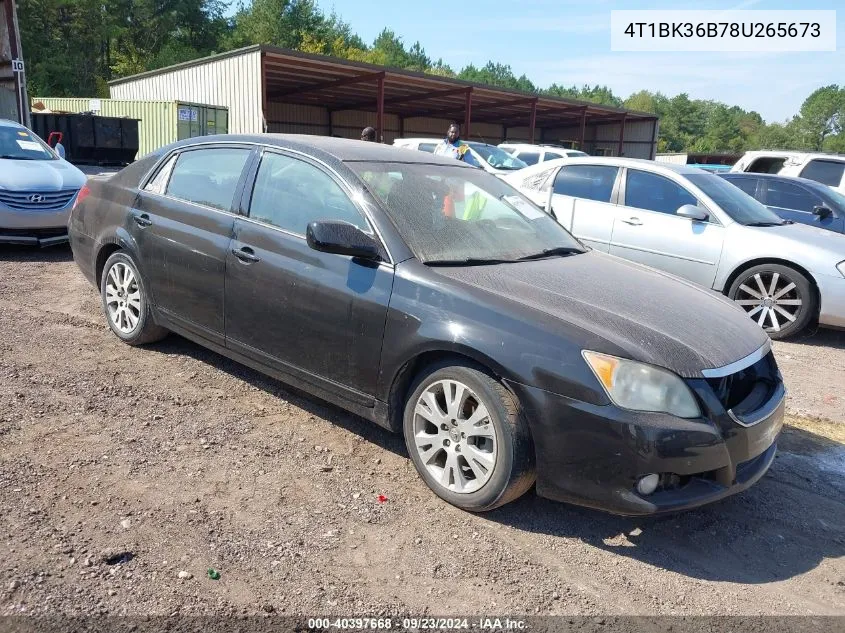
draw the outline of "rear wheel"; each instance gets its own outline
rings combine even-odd
[[[749,269],[741,273],[730,287],[728,295],[733,300],[774,339],[783,339],[797,334],[809,324],[816,310],[816,296],[811,283],[804,275],[789,267],[776,264],[763,264]]]
[[[530,489],[535,480],[533,447],[527,423],[520,414],[517,400],[503,385],[479,369],[468,365],[440,364],[429,368],[416,380],[405,406],[404,433],[408,450],[420,476],[437,495],[456,506],[469,511],[484,511],[493,509],[514,500]]]
[[[104,266],[101,282],[101,294],[103,309],[110,328],[117,336],[130,345],[139,345],[154,342],[165,337],[169,331],[155,324],[150,313],[150,305],[142,279],[132,258],[125,251],[117,251],[108,258]]]

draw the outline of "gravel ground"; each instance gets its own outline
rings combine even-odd
[[[845,345],[840,335],[823,333],[801,342],[776,345],[791,392],[790,412],[830,417],[835,423],[792,417],[772,471],[752,490],[705,509],[657,519],[624,519],[547,501],[530,493],[517,502],[485,515],[468,515],[438,500],[418,478],[399,438],[345,412],[295,391],[175,336],[147,348],[126,347],[106,329],[95,291],[86,283],[65,247],[53,250],[0,249],[0,589],[0,614],[256,614],[339,615],[504,613],[511,614],[845,614],[845,425],[840,396],[845,368]],[[218,581],[208,577],[209,567],[220,573]]]

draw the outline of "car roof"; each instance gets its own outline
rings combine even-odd
[[[718,175],[729,180],[743,178],[761,178],[765,179],[792,182],[806,186],[825,192],[829,189],[829,187],[817,181],[801,177],[776,174],[751,172],[726,172]]]
[[[423,152],[414,152],[402,147],[372,142],[350,139],[323,136],[288,134],[271,134],[231,135],[227,134],[196,137],[177,142],[171,147],[186,147],[214,143],[256,143],[309,153],[318,158],[344,162],[385,162],[457,165],[473,169],[475,168],[454,159]]]
[[[744,153],[742,158],[786,157],[796,159],[800,159],[801,163],[805,162],[812,159],[824,159],[845,162],[845,154],[829,152],[812,152],[788,150],[749,150]]]
[[[635,169],[643,169],[657,173],[673,172],[684,175],[692,175],[706,173],[704,170],[684,165],[679,165],[668,163],[662,163],[649,160],[619,157],[600,157],[576,156],[542,162],[519,171],[518,173],[528,176],[535,173],[558,166],[587,165],[604,165],[622,167],[629,167]]]
[[[0,126],[6,127],[23,128],[23,127],[20,123],[8,119],[4,119],[0,118]]]

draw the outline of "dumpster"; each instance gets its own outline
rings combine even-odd
[[[88,114],[72,114],[40,113],[32,112],[32,130],[49,144],[51,133],[60,132],[67,160],[76,164],[105,165],[125,165],[135,160],[139,147],[138,120],[126,118],[100,116]]]
[[[228,108],[180,101],[156,101],[122,100],[101,98],[48,98],[34,97],[32,101],[32,109],[34,113],[45,108],[53,112],[70,112],[74,113],[89,112],[110,117],[127,117],[139,120],[138,133],[138,158],[167,144],[183,139],[212,134],[228,134]]]

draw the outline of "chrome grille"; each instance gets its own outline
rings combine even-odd
[[[55,211],[63,209],[68,206],[75,196],[78,189],[43,192],[35,191],[12,191],[0,190],[0,205],[4,206],[9,209],[23,211]]]

